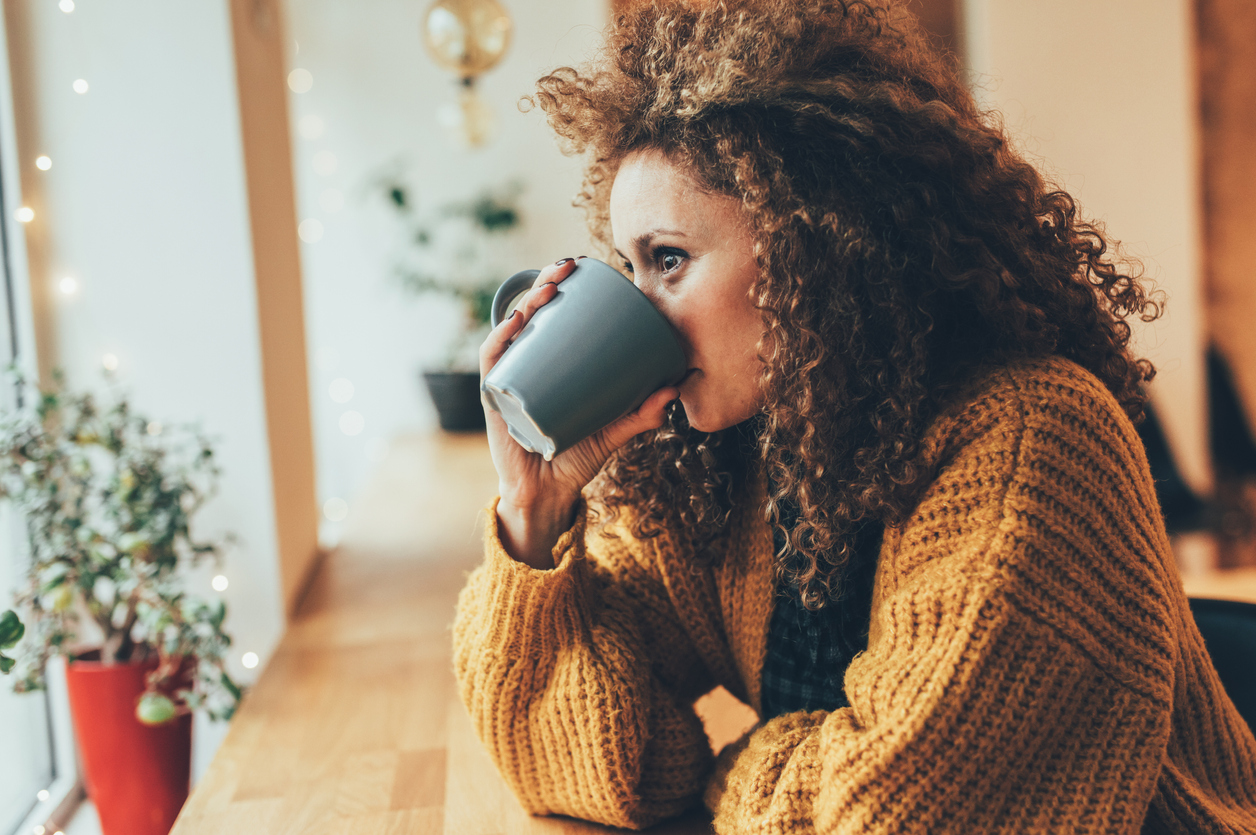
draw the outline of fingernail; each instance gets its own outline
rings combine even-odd
[[[542,288],[546,286],[557,286],[557,282],[553,281],[548,281],[541,285]]]
[[[508,322],[514,319],[516,315],[518,315],[520,311],[516,309],[511,312],[506,321]]]
[[[585,259],[589,256],[581,255],[576,258],[577,262],[579,260]]]
[[[569,258],[563,258],[555,262],[555,266],[560,266],[564,264],[572,261],[574,259],[567,257]]]

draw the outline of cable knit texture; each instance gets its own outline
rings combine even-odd
[[[759,709],[759,683],[773,594],[770,535],[759,507],[744,508],[720,544],[725,557],[710,568],[695,568],[679,538],[586,535],[584,513],[556,547],[557,568],[541,572],[510,559],[501,546],[490,506],[485,563],[472,574],[460,599],[454,633],[456,671],[462,698],[485,745],[526,809],[537,814],[563,814],[623,827],[644,827],[705,799],[720,833],[1081,833],[1256,833],[1256,741],[1223,690],[1187,607],[1138,435],[1110,394],[1094,377],[1070,362],[1051,358],[986,374],[934,422],[922,453],[938,474],[909,521],[886,530],[877,566],[868,649],[851,662],[844,681],[849,708],[776,717],[714,757],[691,704],[717,684]]]

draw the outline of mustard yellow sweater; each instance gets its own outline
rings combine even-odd
[[[715,759],[691,705],[718,684],[756,708],[773,594],[771,538],[759,508],[746,508],[727,532],[725,559],[712,569],[694,569],[679,539],[587,538],[583,518],[556,545],[557,568],[538,572],[505,554],[490,511],[486,557],[461,594],[453,635],[460,693],[481,739],[526,810],[637,828],[674,815],[705,798],[720,833],[832,832],[837,833],[1256,833],[1256,741],[1224,693],[1187,607],[1138,436],[1109,392],[1078,365],[1055,359],[1024,364],[989,374],[934,422],[922,453],[939,473],[907,524],[886,530],[876,575],[868,648],[853,661],[844,679],[849,708],[781,716],[761,724]]]

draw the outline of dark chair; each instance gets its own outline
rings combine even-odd
[[[1219,350],[1214,345],[1207,353],[1208,390],[1209,394],[1210,446],[1214,466],[1220,477],[1242,478],[1256,475],[1256,442],[1239,395],[1231,368]]]
[[[1149,400],[1145,409],[1145,419],[1138,425],[1138,432],[1145,448],[1152,477],[1164,517],[1168,533],[1175,534],[1204,530],[1210,527],[1210,509],[1207,502],[1199,497],[1180,474],[1155,409]]]
[[[1226,692],[1250,727],[1256,732],[1256,603],[1200,598],[1191,598],[1189,602],[1192,613]]]

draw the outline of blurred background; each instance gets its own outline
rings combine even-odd
[[[459,385],[452,372],[473,370],[485,290],[514,271],[587,251],[584,217],[571,205],[580,183],[580,160],[564,156],[540,114],[519,103],[546,71],[586,59],[615,10],[609,0],[506,0],[481,25],[474,59],[451,57],[451,22],[426,0],[4,0],[0,96],[0,180],[6,288],[3,351],[45,381],[60,368],[70,389],[126,391],[143,412],[169,425],[196,423],[214,439],[223,470],[219,494],[197,519],[206,536],[231,531],[239,538],[222,567],[195,580],[228,602],[232,672],[248,683],[264,665],[321,554],[335,547],[358,513],[363,489],[399,438],[441,430],[433,394]],[[1256,285],[1248,277],[1256,256],[1256,7],[1244,0],[911,0],[910,6],[971,80],[975,94],[1047,175],[1079,199],[1168,296],[1166,316],[1137,330],[1138,350],[1157,364],[1152,419],[1143,429],[1185,573],[1256,563],[1249,497],[1256,461],[1248,417],[1256,406]],[[0,835],[14,830],[55,776],[54,705],[19,700],[0,687]],[[197,725],[194,775],[202,773],[226,727]],[[10,588],[19,557],[0,553],[0,581]]]

